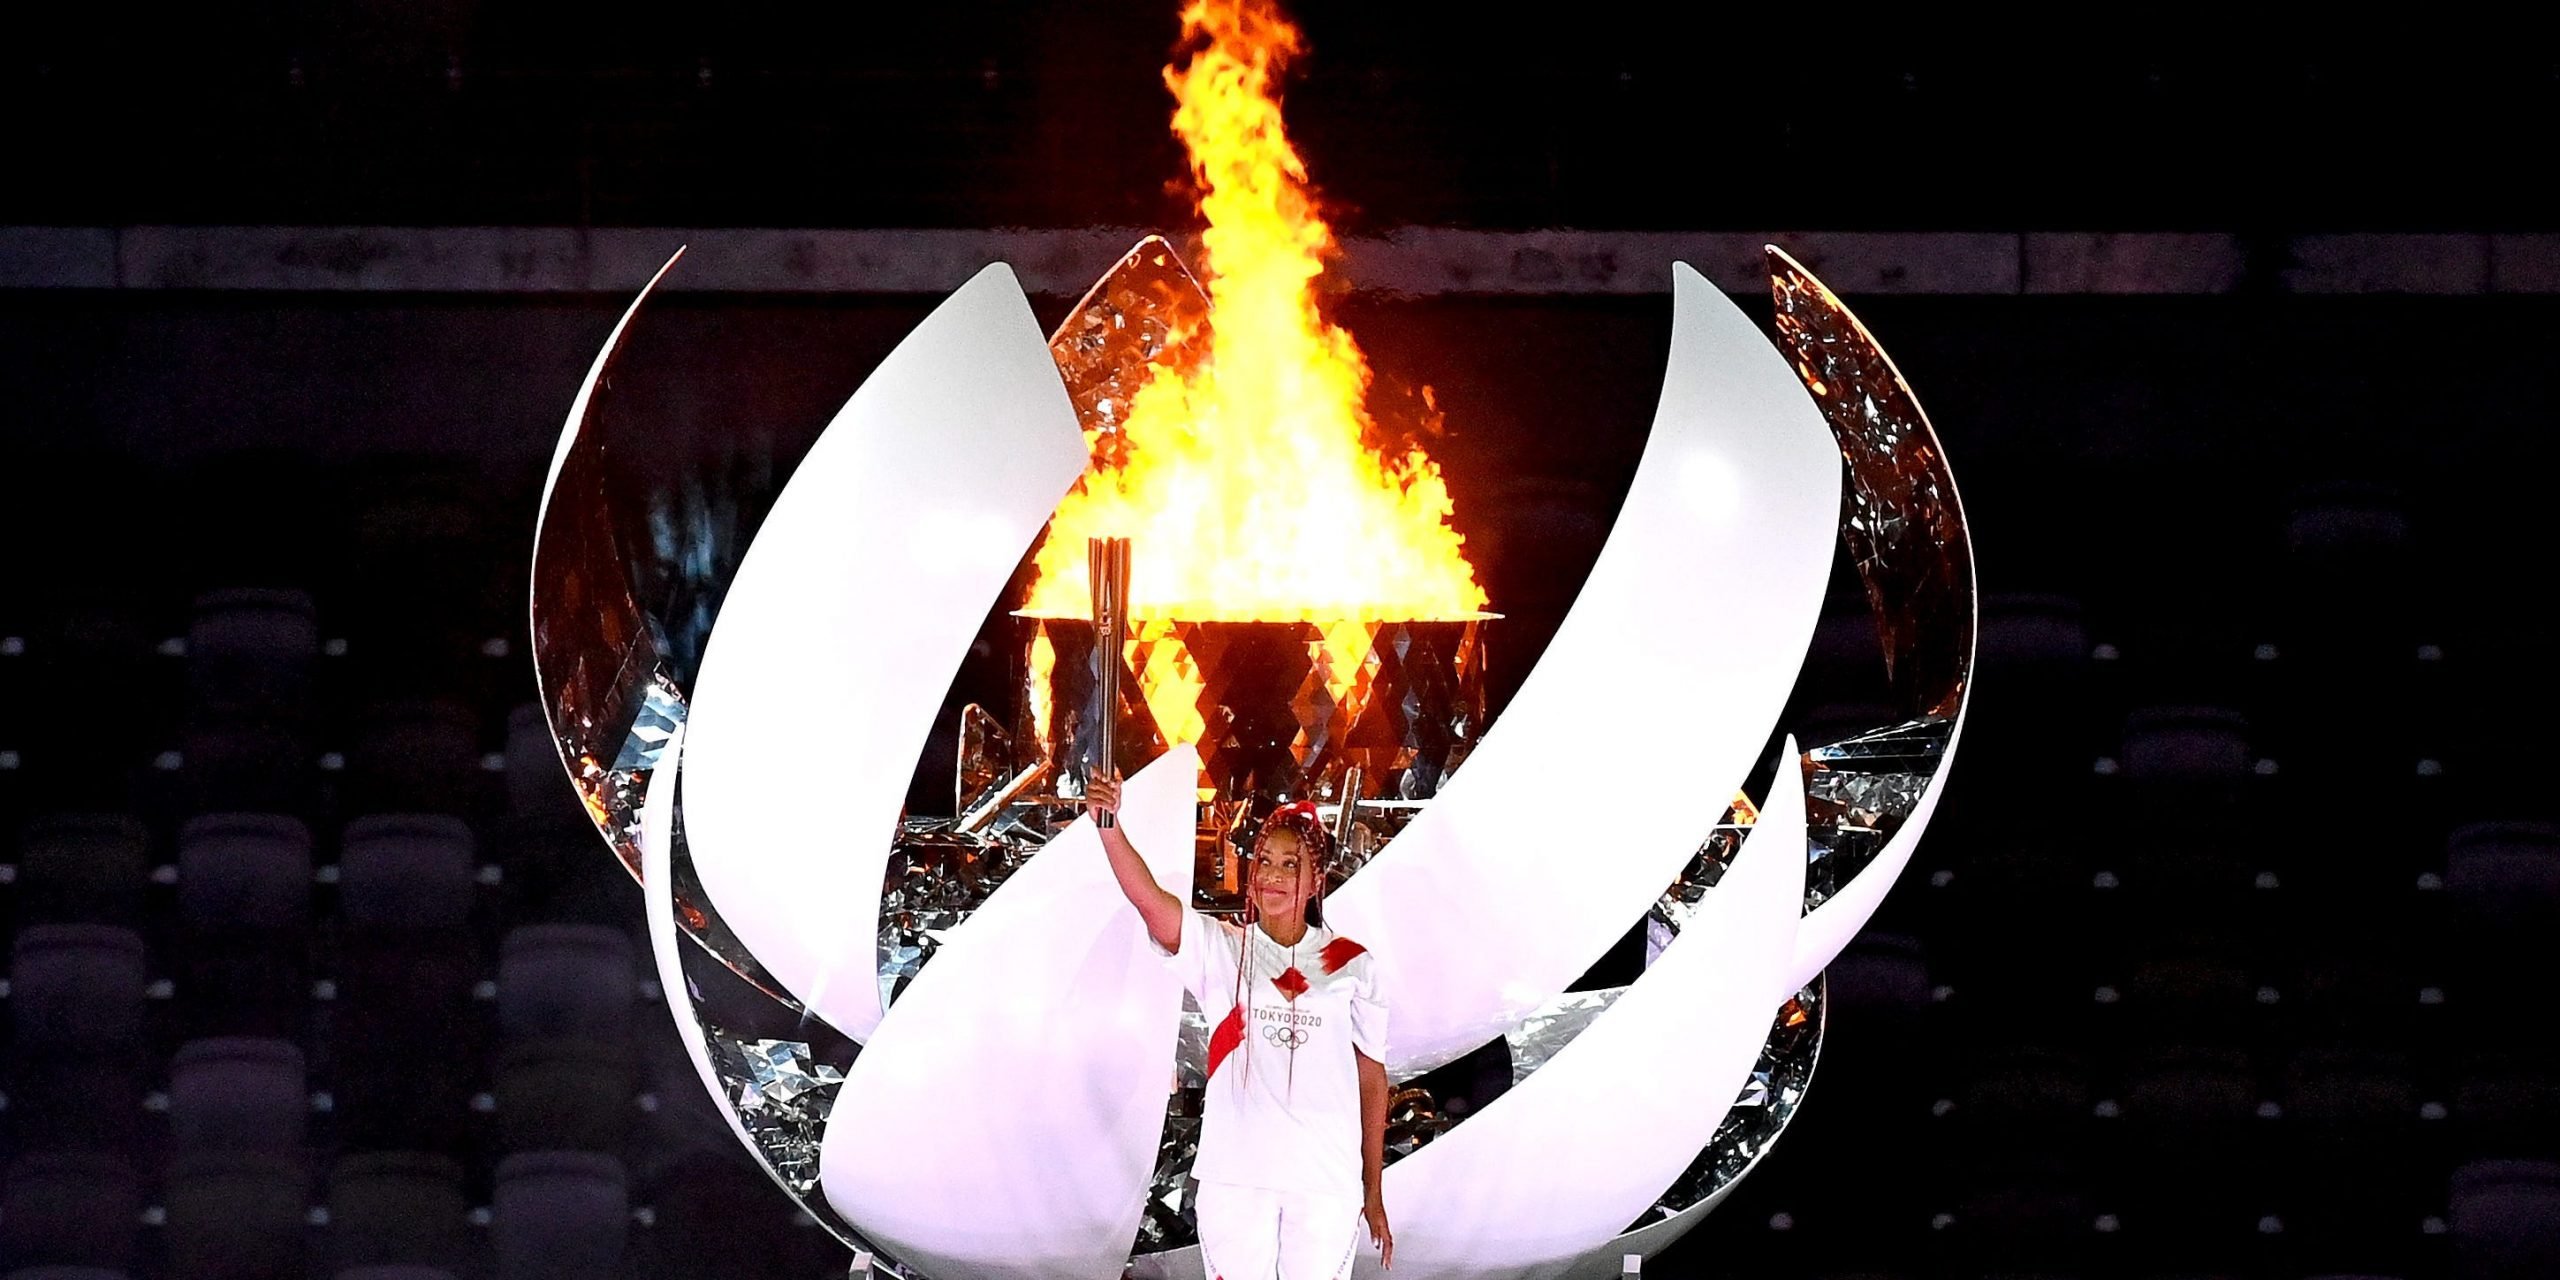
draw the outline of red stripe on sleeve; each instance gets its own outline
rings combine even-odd
[[[1329,974],[1337,971],[1365,952],[1363,945],[1346,937],[1338,937],[1323,948],[1321,958],[1322,967]]]
[[[1207,1073],[1212,1079],[1228,1055],[1240,1045],[1244,1034],[1244,1021],[1242,1005],[1233,1007],[1213,1031],[1208,1044],[1207,1061]]]

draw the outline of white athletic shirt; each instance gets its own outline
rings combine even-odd
[[[1294,948],[1278,945],[1258,926],[1246,928],[1185,909],[1179,950],[1169,960],[1211,1023],[1209,1073],[1194,1176],[1205,1182],[1363,1199],[1359,1080],[1353,1049],[1384,1062],[1387,1010],[1372,959],[1361,944],[1314,925]],[[1238,946],[1251,947],[1241,1004],[1238,1000]]]

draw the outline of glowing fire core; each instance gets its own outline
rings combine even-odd
[[[1281,119],[1275,78],[1301,46],[1300,34],[1265,0],[1196,0],[1183,15],[1190,60],[1166,73],[1204,218],[1202,280],[1209,303],[1207,319],[1172,342],[1185,358],[1157,363],[1125,405],[1105,400],[1085,416],[1094,462],[1052,520],[1024,611],[1037,616],[1081,616],[1086,608],[1084,546],[1087,536],[1129,536],[1136,551],[1131,616],[1143,619],[1318,621],[1477,617],[1487,602],[1449,520],[1453,506],[1437,464],[1417,445],[1373,443],[1382,435],[1366,404],[1372,374],[1353,336],[1322,316],[1312,287],[1336,248]]]

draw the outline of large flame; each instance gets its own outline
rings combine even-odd
[[[1095,461],[1051,522],[1025,613],[1079,617],[1088,611],[1085,539],[1110,535],[1131,537],[1133,644],[1148,638],[1148,620],[1409,620],[1476,617],[1487,602],[1450,523],[1451,502],[1438,467],[1418,446],[1371,447],[1378,433],[1365,404],[1371,373],[1353,337],[1321,316],[1312,288],[1336,244],[1315,206],[1304,163],[1286,137],[1275,82],[1302,39],[1270,0],[1194,0],[1182,15],[1190,60],[1165,72],[1205,219],[1203,275],[1210,306],[1206,350],[1179,372],[1160,367],[1131,401],[1121,424],[1087,423]]]

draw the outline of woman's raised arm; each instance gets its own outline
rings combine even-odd
[[[1158,884],[1140,855],[1128,839],[1125,827],[1116,824],[1096,827],[1120,888],[1142,917],[1153,940],[1167,952],[1178,952],[1181,940],[1184,908],[1180,900]],[[1086,805],[1091,816],[1118,810],[1121,794],[1121,779],[1115,774],[1090,780],[1087,786]]]

